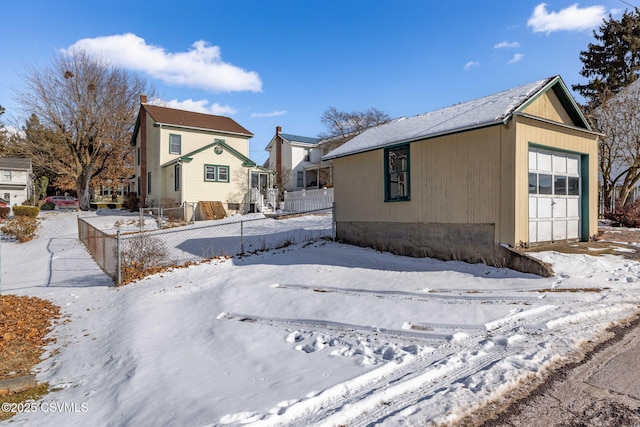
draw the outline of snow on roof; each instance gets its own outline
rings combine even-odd
[[[280,136],[287,140],[291,142],[296,142],[310,144],[317,144],[320,140],[319,138],[309,137],[290,134],[284,133],[279,133]]]
[[[537,81],[471,101],[458,104],[435,111],[407,118],[401,118],[367,130],[325,156],[324,159],[330,159],[367,151],[399,143],[414,141],[503,122],[510,117],[514,111],[557,77]]]

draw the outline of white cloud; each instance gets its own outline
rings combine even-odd
[[[602,23],[606,15],[606,10],[604,6],[599,5],[582,8],[579,8],[577,3],[570,6],[557,12],[547,12],[547,6],[544,2],[535,7],[533,13],[529,19],[527,25],[533,28],[533,32],[543,32],[548,34],[555,31],[582,31],[592,29]]]
[[[175,100],[166,101],[161,103],[166,107],[202,113],[218,115],[232,115],[238,113],[235,108],[228,106],[224,106],[217,103],[209,105],[209,101],[203,100],[195,101],[191,99],[181,101]]]
[[[507,64],[513,64],[519,62],[524,56],[523,54],[517,53],[510,59]]]
[[[468,71],[474,68],[475,68],[479,67],[480,63],[476,61],[470,61],[466,63],[464,67],[465,71]]]
[[[287,110],[284,110],[280,111],[276,111],[265,113],[252,113],[251,116],[253,118],[264,118],[281,116],[287,114]]]
[[[75,49],[81,49],[105,59],[117,66],[131,70],[145,73],[152,77],[172,84],[191,87],[196,87],[216,92],[247,91],[260,92],[262,88],[262,82],[257,72],[244,70],[236,66],[222,61],[220,47],[211,45],[203,40],[196,41],[188,51],[172,53],[159,46],[149,45],[143,38],[131,33],[127,34],[81,39],[62,52],[69,52]]]
[[[494,44],[494,48],[500,49],[505,48],[516,48],[520,47],[520,43],[518,42],[513,42],[503,41],[499,43],[495,45]]]

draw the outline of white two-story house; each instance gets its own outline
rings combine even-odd
[[[275,172],[275,184],[285,191],[293,191],[305,189],[316,189],[330,186],[332,182],[331,162],[322,162],[323,151],[322,140],[318,138],[283,133],[281,127],[277,125],[275,134],[264,150],[269,151],[268,168]]]
[[[30,159],[18,158],[0,158],[0,197],[6,206],[22,205],[27,200],[31,197],[32,187],[32,163]]]

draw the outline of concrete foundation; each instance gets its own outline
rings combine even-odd
[[[370,222],[336,222],[336,237],[340,241],[401,255],[417,257],[428,257],[444,260],[457,260],[472,263],[484,263],[491,266],[508,268],[545,277],[553,276],[553,272],[549,266],[534,258],[510,248],[494,243],[495,224],[451,224],[429,223],[392,223]]]

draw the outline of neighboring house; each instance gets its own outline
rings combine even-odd
[[[140,198],[140,207],[170,207],[182,205],[186,202],[219,201],[229,213],[245,213],[253,207],[259,210],[267,203],[266,195],[271,185],[271,172],[259,166],[249,158],[249,139],[254,135],[229,117],[212,115],[180,110],[147,104],[146,96],[141,96],[141,106],[131,142],[135,146],[134,163],[135,173],[131,185]]]
[[[269,169],[275,172],[277,184],[287,191],[293,191],[305,189],[318,189],[332,184],[331,163],[322,161],[323,152],[321,139],[290,134],[282,133],[282,128],[278,126],[275,134],[265,149],[269,154],[268,165]]]
[[[475,100],[369,129],[327,155],[324,159],[333,161],[335,192],[335,215],[337,239],[383,250],[407,254],[511,266],[507,258],[515,252],[504,248],[524,247],[534,243],[573,240],[585,241],[597,234],[598,192],[597,134],[593,131],[560,77],[556,76]]]
[[[31,197],[32,189],[32,164],[30,159],[18,158],[0,158],[0,197],[6,202],[6,206],[22,205],[27,200]]]

